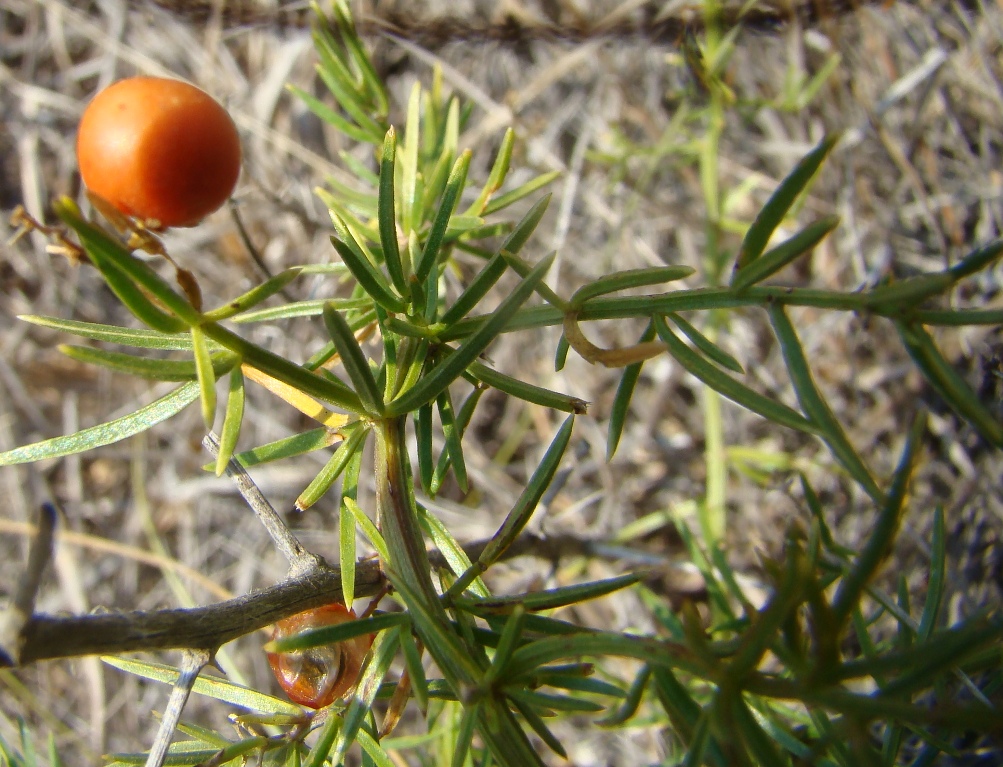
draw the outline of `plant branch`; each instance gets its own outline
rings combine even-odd
[[[36,598],[41,582],[42,575],[51,557],[55,530],[58,513],[54,505],[46,501],[42,506],[39,513],[39,521],[36,534],[31,543],[27,565],[19,581],[12,604],[0,616],[0,667],[21,664],[25,653],[24,638],[24,629],[33,614]]]
[[[181,717],[182,712],[201,671],[211,660],[212,654],[206,650],[187,650],[181,664],[179,677],[174,685],[157,734],[146,761],[146,767],[162,767],[168,752],[169,746]]]
[[[338,568],[322,564],[313,570],[288,579],[262,591],[198,608],[100,613],[67,617],[39,614],[33,615],[23,627],[20,639],[24,646],[18,660],[21,665],[47,659],[87,655],[170,649],[205,649],[214,651],[223,644],[305,610],[342,599],[341,576]],[[358,564],[356,571],[356,596],[371,596],[379,592],[385,584],[378,562],[370,560]],[[0,665],[14,665],[5,659],[0,659]]]
[[[225,643],[309,608],[343,600],[340,569],[322,562],[312,571],[293,577],[267,589],[249,595],[196,608],[149,611],[123,611],[74,616],[34,615],[22,624],[17,640],[24,643],[20,656],[0,657],[0,667],[22,665],[42,660],[98,654],[175,649],[215,649]],[[652,570],[652,587],[677,599],[702,599],[705,586],[698,574],[674,565],[663,556],[570,535],[544,536],[525,532],[505,552],[501,559],[532,556],[556,562],[580,556],[630,562]],[[376,560],[364,560],[356,566],[356,597],[375,596],[386,583]],[[490,541],[486,539],[463,546],[469,557],[475,561]],[[440,551],[427,552],[432,569],[449,568]]]
[[[289,575],[293,576],[316,569],[320,563],[320,558],[308,551],[299,541],[261,492],[243,467],[232,457],[226,466],[226,473],[235,483],[239,492],[257,516],[280,552],[289,563]],[[218,458],[220,447],[218,437],[210,431],[203,440],[203,445],[214,458]]]

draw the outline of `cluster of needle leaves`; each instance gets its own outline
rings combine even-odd
[[[944,518],[936,512],[927,598],[915,608],[904,593],[889,597],[873,584],[909,505],[909,482],[922,456],[923,416],[907,427],[897,468],[890,477],[877,476],[851,443],[815,382],[788,309],[802,306],[872,315],[893,326],[917,369],[948,404],[992,446],[1003,447],[1003,426],[941,354],[929,327],[1001,323],[1001,310],[950,308],[943,299],[959,282],[991,266],[1003,252],[1003,242],[988,243],[942,271],[857,291],[837,291],[763,284],[830,234],[839,222],[825,217],[776,244],[775,233],[839,139],[827,137],[790,172],[747,229],[728,281],[673,291],[667,283],[692,274],[688,267],[670,266],[609,274],[562,298],[544,283],[552,256],[530,263],[519,255],[548,207],[544,195],[516,222],[497,215],[546,186],[552,174],[505,189],[515,136],[507,132],[484,184],[467,179],[472,155],[457,144],[470,108],[444,92],[440,76],[411,92],[401,132],[389,124],[390,102],[342,0],[329,17],[318,12],[314,35],[325,99],[293,88],[310,109],[347,137],[372,147],[374,166],[342,155],[359,184],[330,183],[319,193],[330,210],[337,264],[295,266],[215,309],[203,309],[187,279],[179,290],[66,198],[57,203],[58,214],[121,301],[146,327],[138,330],[40,316],[23,318],[93,341],[185,354],[181,361],[111,351],[91,345],[62,347],[70,357],[147,378],[180,383],[172,393],[117,421],[0,454],[0,466],[91,450],[149,428],[199,399],[209,430],[218,422],[217,382],[227,379],[216,473],[233,458],[247,468],[324,449],[331,457],[295,503],[306,510],[340,482],[341,573],[345,603],[354,599],[358,533],[378,555],[400,610],[274,642],[271,651],[299,650],[370,633],[376,636],[357,689],[348,699],[313,717],[292,703],[215,678],[199,678],[193,690],[251,710],[238,739],[185,723],[168,756],[171,764],[238,763],[254,754],[272,764],[339,764],[357,742],[365,765],[394,765],[389,750],[421,747],[430,763],[528,765],[567,753],[549,723],[564,716],[593,716],[598,727],[630,728],[637,719],[666,726],[668,751],[686,765],[928,764],[962,733],[1000,731],[1003,716],[990,700],[1003,679],[998,658],[1003,616],[989,612],[947,627],[941,602],[945,577]],[[774,423],[817,437],[873,504],[878,519],[863,549],[851,552],[833,540],[813,487],[801,479],[812,524],[788,536],[782,560],[766,563],[770,597],[757,607],[744,592],[717,542],[686,539],[707,586],[710,620],[689,605],[676,613],[634,575],[529,594],[493,595],[484,576],[522,532],[558,470],[584,401],[493,370],[481,355],[501,333],[527,333],[546,326],[563,326],[558,365],[572,350],[595,363],[623,369],[608,428],[610,456],[616,451],[644,361],[665,353],[711,390]],[[488,389],[569,414],[518,500],[487,546],[473,559],[418,499],[435,497],[450,473],[462,490],[469,487],[462,438],[483,392]],[[765,395],[745,381],[742,366],[700,327],[705,314],[743,308],[766,312],[796,394],[796,407]],[[637,588],[660,629],[651,636],[583,628],[549,616],[548,611],[627,588]],[[316,428],[237,452],[247,380],[262,385],[318,422]],[[327,334],[303,363],[286,359],[245,340],[231,325],[321,315]],[[259,307],[303,274],[325,274],[352,287],[348,296]],[[647,319],[648,329],[633,348],[603,350],[588,341],[582,327],[592,320]],[[375,443],[375,516],[357,504],[365,445]],[[393,724],[411,700],[429,723],[425,738],[394,737]],[[118,668],[170,684],[179,676],[172,668],[118,658]],[[482,302],[509,271],[519,280],[489,312]],[[476,275],[465,282],[452,257],[459,251],[481,259]],[[619,679],[612,658],[632,658],[635,675]],[[426,546],[437,548],[448,567],[433,573]],[[144,762],[146,754],[114,756],[115,764]],[[365,340],[376,334],[382,347],[370,357]],[[647,295],[617,295],[628,288],[648,288]],[[390,670],[400,657],[406,674]]]

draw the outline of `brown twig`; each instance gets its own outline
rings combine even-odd
[[[53,504],[46,502],[41,506],[36,534],[31,543],[27,565],[19,581],[12,604],[0,616],[0,666],[19,665],[23,660],[25,645],[25,628],[34,612],[34,607],[42,576],[52,554],[54,536],[58,512]]]
[[[197,608],[153,611],[128,611],[72,616],[33,615],[21,632],[22,649],[18,662],[26,664],[41,660],[88,655],[173,649],[216,649],[223,644],[307,609],[343,599],[340,570],[322,562],[316,569],[259,592]],[[554,561],[577,556],[633,561],[640,565],[674,572],[672,565],[663,558],[570,535],[550,536],[523,534],[505,553],[504,558],[535,556]],[[378,562],[370,559],[359,562],[356,569],[356,597],[369,597],[377,594],[387,585]],[[676,573],[678,591],[692,598],[699,593],[703,583],[694,583],[691,573]],[[433,568],[448,567],[444,557],[433,550],[428,557]],[[486,544],[486,540],[472,543],[464,548],[474,560]],[[10,659],[0,657],[0,665],[17,665]]]
[[[317,568],[321,561],[319,557],[311,553],[303,546],[257,487],[249,475],[237,461],[231,458],[226,466],[226,473],[235,483],[241,495],[255,513],[273,541],[277,549],[289,561],[289,572],[291,576],[311,571]],[[218,457],[220,448],[218,437],[211,431],[203,440],[203,445],[214,458]]]
[[[314,571],[294,577],[262,591],[206,606],[188,609],[115,612],[73,616],[33,615],[22,630],[23,649],[19,661],[24,664],[46,659],[147,650],[184,649],[205,649],[214,651],[223,644],[302,611],[343,599],[340,569],[321,564]],[[371,596],[383,588],[384,580],[378,562],[372,560],[359,563],[356,570],[356,595]]]

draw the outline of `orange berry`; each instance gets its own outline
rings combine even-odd
[[[315,709],[327,706],[353,688],[358,680],[364,658],[373,640],[373,635],[364,635],[341,642],[288,653],[267,653],[268,661],[280,685],[293,702]],[[356,614],[339,603],[333,603],[300,613],[277,622],[273,630],[272,640],[288,637],[311,629],[348,622],[356,619]]]
[[[77,155],[83,183],[94,194],[125,215],[135,217],[152,227],[193,226],[228,200],[238,178],[242,153],[236,127],[223,107],[202,90],[181,81],[151,77],[134,77],[114,83],[96,96],[86,108],[78,128]]]

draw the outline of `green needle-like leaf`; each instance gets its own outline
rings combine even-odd
[[[381,533],[373,522],[358,505],[353,498],[347,497],[343,499],[344,505],[355,518],[357,524],[376,551],[382,561],[389,561],[389,556],[386,544]]]
[[[947,670],[956,669],[975,657],[996,654],[1003,634],[1003,624],[997,616],[970,620],[958,628],[938,632],[926,643],[918,648],[914,646],[889,658],[890,653],[883,658],[876,658],[871,665],[880,668],[882,662],[894,658],[895,664],[903,670],[903,674],[882,687],[882,694],[893,698],[929,688],[931,679]],[[1003,719],[998,709],[991,706],[990,701],[980,702],[973,708],[984,715],[989,714],[994,720],[993,728],[999,727]],[[969,726],[980,727],[972,721],[962,719],[965,729]],[[977,693],[979,698],[984,698],[983,693]]]
[[[500,253],[495,253],[467,286],[463,292],[443,315],[440,320],[441,326],[448,327],[457,322],[473,309],[478,306],[483,298],[508,268],[507,263]]]
[[[130,354],[74,345],[59,345],[59,350],[68,357],[85,363],[98,365],[119,372],[143,378],[166,381],[184,381],[195,380],[197,375],[194,360],[171,360],[153,359]],[[211,355],[213,370],[217,376],[224,375],[240,362],[238,357],[228,352],[217,353]],[[190,335],[187,342],[191,348]]]
[[[327,757],[330,753],[340,730],[342,722],[341,717],[330,716],[322,723],[306,762],[305,767],[323,767],[327,763]],[[289,767],[300,767],[302,761],[298,758]]]
[[[470,598],[466,597],[456,597],[454,601],[477,615],[506,614],[511,612],[517,607],[531,611],[550,610],[592,599],[599,598],[637,583],[644,575],[633,573],[614,578],[588,583],[507,597]]]
[[[325,427],[319,427],[265,444],[240,453],[235,456],[237,461],[246,468],[286,458],[299,456],[322,448],[328,447],[341,440],[340,434]]]
[[[629,289],[658,285],[685,278],[693,274],[695,270],[688,266],[667,266],[646,268],[617,272],[597,279],[578,289],[572,296],[568,303],[570,308],[579,309],[590,299],[603,295]]]
[[[974,250],[949,269],[953,279],[958,280],[982,271],[991,265],[1003,255],[1003,239],[998,239],[988,244]]]
[[[505,223],[491,225],[487,225],[482,217],[456,214],[450,220],[444,238],[445,243],[453,243],[465,235],[470,239],[483,239],[509,230],[510,225]]]
[[[670,352],[685,369],[700,380],[726,397],[776,423],[811,434],[820,434],[818,427],[793,410],[758,393],[728,375],[688,347],[668,327],[662,318],[655,317],[655,326],[657,334],[668,346]]]
[[[386,574],[402,602],[407,606],[417,635],[421,638],[425,646],[442,670],[445,677],[455,689],[461,684],[472,685],[483,673],[480,656],[471,655],[469,648],[465,647],[459,635],[449,624],[442,621],[440,615],[433,614],[433,609],[425,599],[417,594],[410,585],[391,570],[386,569]]]
[[[412,388],[404,392],[386,407],[386,416],[391,417],[405,414],[432,400],[464,371],[504,329],[507,323],[529,297],[549,269],[553,260],[552,256],[541,261],[498,307],[479,329],[457,349],[429,372]]]
[[[345,383],[334,377],[318,375],[307,369],[244,339],[220,325],[215,323],[207,323],[203,328],[206,335],[221,345],[242,357],[242,363],[249,365],[284,383],[288,384],[313,397],[359,414],[364,409],[358,396]]]
[[[557,347],[555,351],[555,372],[558,372],[562,370],[566,364],[568,354],[571,348],[566,336],[562,332],[562,334],[558,341]]]
[[[420,283],[424,283],[431,273],[438,259],[443,239],[460,194],[464,187],[472,154],[468,149],[457,159],[449,175],[444,193],[415,270],[415,275]]]
[[[832,602],[833,615],[838,626],[842,625],[859,602],[861,594],[879,566],[891,554],[891,543],[902,516],[915,463],[917,449],[921,441],[926,422],[924,417],[917,417],[913,422],[890,488],[880,510],[878,518],[871,528],[864,548],[856,559],[851,569],[842,580]]]
[[[375,634],[390,628],[410,626],[410,619],[406,613],[394,612],[306,630],[283,638],[270,641],[264,646],[265,652],[284,653],[301,651],[325,645],[334,644],[368,634]]]
[[[461,438],[473,415],[475,409],[485,389],[481,387],[476,387],[465,400],[455,421],[455,427]],[[435,497],[442,485],[451,464],[451,459],[448,450],[441,453],[430,482],[429,493],[431,497]]]
[[[154,349],[170,351],[191,351],[190,333],[169,334],[147,329],[134,329],[102,324],[85,322],[38,315],[18,315],[20,320],[40,326],[63,331],[80,337],[140,348]],[[190,377],[194,377],[194,366]]]
[[[411,683],[415,701],[420,711],[427,712],[429,691],[428,680],[422,663],[421,654],[409,624],[398,627],[399,640],[408,673]]]
[[[245,399],[244,379],[240,368],[236,367],[230,374],[229,381],[229,390],[223,425],[220,437],[220,446],[216,464],[216,475],[221,476],[234,452],[239,435],[243,419]]]
[[[482,681],[482,687],[489,688],[504,676],[506,668],[519,641],[523,630],[526,611],[522,605],[516,603],[510,612],[490,666],[487,671]]]
[[[574,696],[555,693],[547,693],[525,689],[513,689],[518,685],[511,685],[506,691],[509,696],[521,700],[534,706],[539,712],[597,713],[606,709],[602,704]]]
[[[518,253],[534,231],[549,205],[550,195],[546,195],[533,206],[504,240],[497,253],[493,256],[456,301],[442,317],[440,321],[442,325],[448,327],[461,319],[478,304],[506,270],[508,264],[501,255],[502,251],[514,254]]]
[[[558,309],[564,314],[569,311],[568,302],[554,292],[546,283],[541,281],[536,287],[536,291],[545,302]],[[516,255],[508,251],[503,249],[501,253],[510,268],[522,277],[525,278],[531,270],[530,265],[525,261]]]
[[[369,309],[375,305],[369,297],[361,298],[337,299],[320,299],[301,301],[244,313],[233,318],[234,323],[245,323],[271,321],[301,317],[321,316],[325,304],[330,304],[339,311],[353,311]]]
[[[622,699],[626,697],[626,693],[619,687],[603,680],[592,678],[585,678],[572,674],[565,675],[545,672],[537,676],[541,682],[551,687],[567,690]]]
[[[365,764],[369,763],[376,767],[398,767],[398,765],[390,756],[376,739],[362,726],[356,733],[356,739],[368,759],[363,762]]]
[[[502,143],[491,170],[488,179],[478,197],[465,212],[465,215],[483,216],[489,200],[503,183],[508,171],[514,145],[515,135],[512,128],[508,128],[503,138]]]
[[[394,192],[395,176],[396,134],[392,126],[386,133],[381,160],[378,212],[380,239],[387,268],[394,286],[401,295],[407,295],[407,282],[404,275],[398,241]]]
[[[124,417],[68,435],[46,440],[16,448],[0,453],[0,466],[32,462],[79,453],[116,442],[142,432],[175,415],[199,397],[199,383],[192,381],[150,404]]]
[[[355,552],[356,545],[355,540],[358,523],[357,516],[347,505],[357,500],[363,454],[363,450],[356,450],[350,459],[344,471],[341,489],[340,519],[341,557],[341,578],[345,604],[350,607],[354,599],[354,592],[357,562]],[[352,540],[350,544],[347,540],[350,533]]]
[[[734,289],[740,291],[766,279],[779,271],[797,258],[811,250],[839,224],[840,218],[836,216],[828,216],[809,225],[793,236],[768,252],[733,273],[731,285]]]
[[[318,194],[326,203],[337,201],[342,204],[338,207],[368,218],[375,218],[378,210],[378,195],[359,190],[334,178],[328,177],[325,181],[326,185],[332,190],[333,194],[327,194],[325,189],[317,189]],[[339,156],[349,166],[349,170],[358,177],[360,183],[365,181],[359,171],[362,169],[357,160],[349,160],[352,156],[346,152],[340,152]],[[372,176],[373,181],[372,186],[378,187],[378,175],[365,170],[365,178]]]
[[[471,561],[461,545],[452,535],[444,524],[431,512],[419,505],[419,523],[426,534],[430,537],[445,559],[453,573],[458,577],[462,576],[472,565]],[[477,577],[469,586],[470,591],[480,597],[488,597],[490,593],[483,581]]]
[[[429,295],[428,285],[419,281],[416,275],[412,274],[409,278],[409,296],[411,300],[413,316],[427,318],[427,321],[432,321],[436,313],[436,308],[429,309],[426,305],[426,300]],[[418,230],[412,230],[409,234],[407,243],[408,263],[414,265],[419,263],[421,256],[418,243]],[[438,274],[427,282],[437,283]]]
[[[479,710],[478,704],[474,703],[464,707],[457,732],[453,755],[450,765],[454,767],[465,767],[468,761],[469,751],[478,720]]]
[[[562,171],[551,171],[537,176],[524,184],[501,195],[493,197],[483,211],[483,215],[487,216],[503,209],[543,188],[561,176]]]
[[[341,133],[350,138],[361,143],[372,143],[372,134],[357,126],[349,120],[345,118],[334,109],[306,91],[292,84],[286,84],[287,89],[304,103],[308,109],[323,121],[331,125]]]
[[[433,460],[432,425],[432,403],[427,403],[418,409],[414,420],[419,474],[421,485],[424,492],[432,497],[431,484],[434,469]]]
[[[653,669],[654,690],[673,727],[691,753],[707,751],[709,763],[715,767],[726,767],[728,764],[715,741],[709,737],[709,717],[693,697],[685,685],[679,681],[671,669],[659,667]],[[692,763],[698,765],[705,762],[695,759]]]
[[[342,364],[348,374],[363,405],[369,414],[379,416],[384,408],[383,395],[366,358],[359,344],[342,314],[326,304],[323,315],[326,328],[341,358]]]
[[[335,451],[325,466],[314,478],[296,500],[295,505],[296,509],[303,511],[312,506],[322,497],[345,470],[352,457],[361,447],[368,433],[368,428],[360,424],[353,428],[350,434]]]
[[[916,635],[920,642],[928,640],[936,629],[946,582],[946,534],[943,508],[939,507],[935,510],[931,535],[930,552],[930,573],[927,586],[927,594]]]
[[[457,484],[461,492],[467,493],[469,489],[461,441],[461,434],[456,427],[455,418],[452,402],[447,388],[437,395],[436,402],[445,441],[446,450],[449,454]]]
[[[97,256],[104,243],[95,243],[92,237],[90,242],[82,237],[85,244],[90,250],[88,251],[109,287],[121,301],[126,308],[143,323],[155,331],[171,334],[187,330],[190,325],[159,308],[140,289],[126,272],[122,270],[114,260]]]
[[[389,111],[388,95],[383,80],[377,71],[364,47],[355,27],[354,22],[346,5],[339,3],[334,3],[333,9],[338,27],[342,34],[342,39],[353,62],[359,69],[365,89],[372,97],[374,101],[374,114],[380,117],[385,117]]]
[[[927,299],[945,293],[954,281],[949,271],[912,277],[879,286],[863,294],[866,304],[870,308],[879,307],[886,315],[899,306],[912,308],[922,303]]]
[[[405,236],[418,229],[422,219],[423,190],[419,188],[422,184],[418,168],[420,107],[422,90],[419,82],[414,82],[408,102],[400,176],[401,182],[401,193],[400,218]]]
[[[342,503],[340,508],[339,521],[339,559],[343,597],[343,601],[346,606],[351,608],[355,598],[356,562],[356,524],[353,516]]]
[[[222,321],[244,312],[280,291],[303,272],[302,266],[287,269],[263,283],[220,307],[204,314],[204,319],[210,321]]]
[[[742,636],[733,657],[727,667],[726,676],[737,688],[748,674],[756,668],[774,640],[781,626],[802,603],[805,579],[804,568],[805,557],[802,550],[794,549],[785,562],[781,581],[776,585],[773,593],[764,607],[757,612]]]
[[[212,363],[212,358],[209,352],[206,338],[199,325],[190,327],[197,378],[199,385],[203,419],[207,430],[212,430],[216,411],[216,393],[215,388],[216,378]]]
[[[588,408],[588,403],[582,399],[540,387],[503,374],[479,362],[471,363],[468,371],[470,376],[486,385],[528,402],[568,413],[585,414]]]
[[[727,370],[740,374],[744,374],[744,370],[737,360],[680,315],[673,313],[667,315],[699,351],[703,353],[706,357]]]
[[[450,587],[449,594],[455,596],[462,593],[473,580],[478,577],[503,554],[524,528],[553,480],[571,436],[575,415],[569,415],[562,425],[520,497],[504,522],[486,546],[472,567]]]
[[[705,756],[711,742],[710,731],[711,718],[709,712],[700,710],[687,738],[680,736],[687,747],[686,759],[682,762],[682,767],[698,767],[706,763]],[[710,762],[717,767],[727,764],[722,757],[714,759],[712,755]]]
[[[608,427],[606,460],[611,461],[615,453],[622,435],[634,390],[639,379],[644,361],[625,366],[618,385],[611,409]],[[655,336],[654,327],[650,322],[638,342],[643,343],[652,341]],[[562,334],[562,340],[567,341]]]
[[[739,693],[731,697],[731,715],[737,726],[741,740],[746,746],[758,765],[775,765],[779,766],[791,763],[780,752],[772,740],[763,729]]]
[[[651,669],[648,665],[644,665],[633,681],[622,703],[616,710],[597,722],[598,725],[605,727],[620,727],[636,714],[651,676]]]
[[[455,156],[455,150],[448,150],[442,148],[434,165],[427,175],[424,188],[422,206],[425,211],[431,210],[445,189],[450,172],[454,166]],[[426,119],[425,123],[426,127],[430,121]]]
[[[187,735],[208,745],[218,748],[224,748],[231,745],[230,741],[210,728],[196,725],[191,723],[179,722],[177,730]],[[278,715],[278,720],[283,720],[283,715]]]
[[[989,443],[1003,448],[1003,424],[983,405],[978,396],[952,366],[945,360],[933,340],[924,328],[918,325],[896,323],[897,330],[908,352],[928,381],[943,398],[947,404],[970,423]]]
[[[780,184],[765,204],[748,230],[741,246],[735,268],[740,271],[759,258],[776,229],[780,225],[797,198],[807,186],[839,138],[839,134],[825,137],[820,144],[801,160],[793,170]]]
[[[402,313],[406,312],[406,307],[402,299],[393,293],[382,274],[369,261],[365,256],[337,238],[332,236],[331,241],[344,262],[358,282],[371,298],[389,312]]]
[[[519,712],[534,731],[554,753],[564,759],[568,758],[567,753],[558,739],[546,725],[531,703],[527,701],[521,696],[514,696],[510,699]]]
[[[344,715],[343,723],[330,755],[331,764],[340,764],[349,746],[354,742],[359,731],[374,702],[382,681],[389,671],[397,649],[398,632],[393,631],[384,631],[378,635],[371,650],[369,662],[366,666],[354,695]]]
[[[683,645],[668,641],[610,632],[603,632],[573,627],[574,633],[562,633],[536,640],[519,648],[514,653],[510,673],[512,679],[531,674],[542,665],[556,661],[586,657],[597,657],[605,655],[632,658],[659,667],[680,669],[703,676],[707,674],[703,663],[692,650]],[[536,630],[537,624],[527,618],[527,630]]]
[[[286,714],[298,717],[302,716],[303,710],[296,704],[270,696],[214,676],[201,676],[195,681],[193,692],[202,695],[250,710],[273,714]],[[173,684],[178,680],[179,670],[167,665],[125,658],[102,656],[101,661],[112,667],[143,678],[168,684]]]
[[[204,744],[188,741],[172,742],[162,763],[167,767],[193,767],[209,758],[218,756],[221,749],[207,748]],[[141,753],[114,753],[105,757],[107,767],[130,767],[134,765],[145,765],[148,760],[149,753],[143,752]],[[28,767],[36,767],[34,764]]]
[[[364,132],[363,142],[378,146],[386,130],[367,113],[367,106],[357,89],[352,76],[341,57],[336,44],[327,34],[315,35],[316,48],[321,60],[316,69],[324,83],[340,105]]]
[[[880,503],[883,499],[883,494],[864,463],[849,441],[843,429],[815,384],[800,342],[783,306],[770,303],[768,310],[772,325],[779,341],[786,365],[799,402],[805,415],[822,430],[820,435],[835,456],[849,473],[875,501]]]

